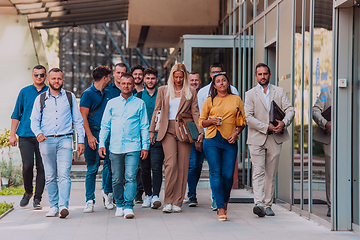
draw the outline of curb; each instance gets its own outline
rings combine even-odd
[[[14,207],[13,207],[7,211],[0,216],[0,220],[3,218],[9,213],[14,210]]]

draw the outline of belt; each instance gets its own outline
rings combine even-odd
[[[267,131],[269,132],[266,134],[271,135],[275,132],[271,131]]]
[[[66,136],[73,135],[73,133],[67,133],[69,134],[55,135],[49,135],[45,137],[52,137],[56,138]]]

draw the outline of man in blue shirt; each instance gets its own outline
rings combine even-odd
[[[100,164],[100,157],[98,154],[98,142],[100,129],[101,119],[107,103],[111,98],[110,92],[104,88],[110,82],[111,69],[106,66],[97,66],[92,72],[94,82],[91,87],[85,90],[82,95],[80,101],[80,109],[83,119],[84,127],[86,136],[84,141],[85,145],[85,160],[87,164],[87,168],[85,184],[86,192],[86,205],[84,209],[84,213],[89,213],[94,211],[95,195],[96,177]],[[103,195],[105,208],[112,210],[114,206],[112,200],[111,175],[111,171],[107,170],[102,179],[103,181]],[[108,169],[111,169],[107,155],[104,162]],[[107,188],[108,184],[111,187]]]
[[[120,96],[121,91],[120,88],[120,80],[121,76],[123,73],[127,73],[127,68],[125,64],[123,63],[117,63],[113,72],[114,81],[104,88],[109,91],[111,95],[111,98],[114,98]]]
[[[124,73],[121,78],[120,86],[121,90],[121,96],[110,100],[105,109],[101,123],[101,128],[99,136],[99,155],[102,157],[109,153],[111,163],[113,183],[113,193],[117,209],[116,210],[115,216],[123,216],[126,218],[134,218],[133,208],[136,191],[136,175],[138,168],[139,158],[143,159],[147,158],[149,145],[149,125],[144,101],[132,95],[134,87],[134,79],[131,74]],[[110,132],[111,133],[109,152],[105,150],[105,142]],[[124,186],[124,178],[125,180],[125,189]]]
[[[44,168],[39,150],[39,145],[34,134],[30,128],[30,117],[34,101],[37,96],[49,88],[44,84],[46,77],[46,71],[45,67],[41,65],[38,65],[33,68],[32,76],[33,84],[23,88],[19,93],[13,113],[11,117],[10,143],[13,147],[17,145],[17,139],[15,133],[19,136],[19,145],[22,162],[22,170],[25,192],[23,197],[20,202],[20,206],[23,207],[27,206],[33,194],[33,178],[34,156],[35,154],[36,174],[36,179],[35,194],[33,202],[33,206],[35,210],[41,210],[42,208],[41,204],[40,204],[45,184]]]
[[[39,143],[40,150],[44,164],[46,184],[50,206],[50,211],[45,215],[48,217],[54,217],[60,212],[60,218],[64,218],[70,214],[68,210],[71,186],[70,172],[71,168],[73,151],[73,123],[78,137],[78,151],[80,156],[84,151],[84,135],[83,120],[76,101],[75,95],[69,92],[72,98],[68,98],[68,94],[62,87],[64,82],[62,70],[54,68],[49,71],[48,78],[49,90],[43,93],[44,99],[43,104],[41,94],[35,99],[31,117],[31,129],[34,133]],[[59,180],[59,187],[57,181],[57,176]]]
[[[149,147],[149,153],[146,159],[140,161],[141,171],[141,178],[146,196],[142,205],[142,207],[150,207],[153,209],[157,209],[161,206],[161,202],[159,198],[159,195],[162,183],[162,168],[164,159],[164,155],[161,141],[157,141]],[[150,67],[144,71],[145,78],[144,76],[145,89],[141,92],[137,93],[137,97],[141,98],[145,103],[148,117],[149,125],[151,121],[155,106],[157,94],[158,72],[156,68]],[[155,140],[157,136],[157,132],[155,132]],[[152,180],[151,177],[151,171],[152,173]]]

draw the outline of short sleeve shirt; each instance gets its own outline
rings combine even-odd
[[[33,105],[35,100],[37,96],[44,92],[48,90],[48,86],[45,85],[39,92],[34,85],[29,85],[29,86],[22,88],[18,96],[14,110],[12,114],[11,119],[16,119],[20,121],[16,132],[19,137],[35,137],[35,135],[32,131],[30,126],[31,122],[30,117],[33,109]]]
[[[111,98],[111,93],[106,89],[103,90],[102,94],[100,90],[96,89],[94,85],[92,85],[92,86],[85,90],[82,95],[80,101],[80,107],[84,107],[89,109],[89,114],[99,106],[100,102],[101,104],[100,108],[94,113],[92,117],[88,119],[89,125],[89,127],[93,130],[100,130],[101,120],[107,103],[112,97]],[[101,102],[103,97],[104,97],[104,99],[102,103]]]

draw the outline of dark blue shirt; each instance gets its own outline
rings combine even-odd
[[[111,99],[117,97],[119,97],[121,93],[121,90],[116,86],[114,82],[112,83],[111,83],[106,87],[104,88],[109,91],[111,95]],[[138,92],[137,91],[134,87],[133,93],[134,95]]]
[[[104,111],[108,101],[109,100],[111,99],[111,94],[108,90],[104,89],[102,95],[100,91],[101,90],[96,89],[94,85],[93,83],[93,85],[84,91],[81,97],[80,102],[80,107],[85,107],[89,109],[89,115],[101,102],[104,95],[104,99],[100,107],[94,114],[91,118],[88,119],[89,125],[90,128],[94,130],[100,130],[100,127],[103,114]]]
[[[32,131],[30,126],[31,122],[30,117],[33,109],[33,105],[35,100],[37,96],[44,92],[48,90],[48,86],[44,86],[39,92],[34,85],[29,85],[29,86],[22,88],[18,96],[14,110],[12,114],[11,119],[16,119],[20,121],[16,132],[19,137],[35,137],[35,135]]]
[[[142,94],[141,99],[145,102],[147,114],[148,116],[149,125],[150,125],[155,106],[157,94],[158,92],[157,87],[155,90],[154,94],[151,96],[148,92],[146,88],[142,91]],[[157,136],[157,132],[155,132],[155,139]],[[138,94],[134,95],[137,96],[137,95]]]

